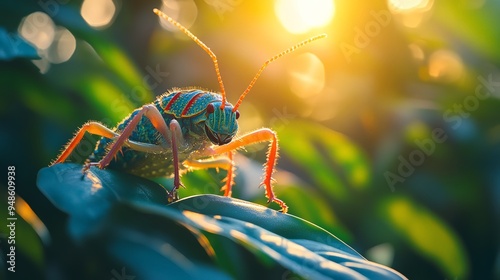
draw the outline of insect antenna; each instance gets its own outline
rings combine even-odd
[[[215,54],[199,39],[186,28],[178,22],[161,11],[155,8],[153,11],[155,14],[164,19],[175,26],[181,31],[185,34],[201,47],[211,58],[214,64],[215,70],[220,88],[222,97],[221,109],[223,109],[225,105],[226,101],[226,97],[224,85],[222,79],[219,68],[217,59]]]
[[[308,39],[301,42],[289,48],[274,56],[265,62],[251,81],[249,85],[246,89],[242,94],[233,108],[233,112],[235,112],[238,108],[242,102],[245,97],[249,92],[265,68],[272,62],[283,56],[292,52],[299,48],[316,40],[324,38],[328,35],[324,34],[321,34]]]

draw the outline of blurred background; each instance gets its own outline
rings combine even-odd
[[[310,221],[332,232],[370,260],[393,267],[411,279],[500,279],[500,31],[498,24],[500,1],[484,0],[435,1],[431,0],[386,0],[364,1],[293,0],[256,1],[234,0],[97,1],[42,0],[38,1],[3,1],[0,5],[0,131],[2,173],[7,175],[7,166],[15,166],[18,213],[28,224],[18,223],[18,265],[41,273],[56,260],[75,266],[65,242],[65,219],[36,188],[36,173],[53,160],[78,128],[88,120],[97,120],[111,128],[132,111],[171,88],[193,86],[220,91],[209,55],[186,36],[154,15],[152,9],[157,7],[187,27],[217,54],[229,101],[234,104],[265,60],[303,40],[322,33],[329,35],[274,62],[267,68],[241,106],[240,131],[245,132],[268,126],[279,132],[281,149],[275,191],[290,205],[290,213]],[[253,179],[260,176],[266,144],[248,148],[236,159],[239,169],[234,196],[264,203],[263,191]],[[185,176],[182,196],[198,193],[217,192],[223,173],[196,171]],[[78,147],[74,160],[83,160],[94,146],[91,138]],[[2,217],[6,216],[6,192],[2,192]],[[7,189],[6,178],[0,184]]]

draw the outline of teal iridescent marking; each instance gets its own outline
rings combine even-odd
[[[205,122],[208,127],[216,134],[233,137],[236,133],[238,129],[238,124],[236,120],[236,113],[232,111],[233,107],[232,105],[227,105],[222,109],[220,109],[221,103],[220,101],[210,103],[216,108],[213,113],[208,115]]]
[[[206,92],[207,93],[203,94],[197,98],[196,102],[194,102],[188,110],[183,116],[186,117],[192,116],[199,113],[200,112],[205,111],[205,110],[210,102],[211,103],[215,101],[220,101],[221,99],[220,95],[214,94],[216,93]]]
[[[159,98],[164,106],[163,109],[165,113],[173,114],[177,118],[186,117],[190,117],[199,114],[205,110],[208,104],[222,99],[218,94],[201,90],[195,89],[196,90],[182,91],[181,89],[181,93],[182,94],[178,95],[179,91],[176,91],[159,97]],[[190,106],[187,111],[188,112],[184,112],[188,103]],[[194,97],[198,96],[196,100],[190,103],[190,102]],[[176,99],[172,102],[171,102],[174,97]]]

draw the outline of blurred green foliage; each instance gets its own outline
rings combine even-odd
[[[336,14],[331,24],[318,32],[328,32],[329,38],[303,50],[316,53],[324,63],[326,85],[321,95],[310,97],[294,96],[287,82],[285,57],[267,69],[241,107],[241,127],[245,131],[264,126],[273,127],[280,135],[281,150],[275,190],[290,206],[290,213],[319,225],[348,243],[365,256],[384,263],[412,279],[500,279],[500,146],[499,95],[500,33],[496,23],[500,5],[498,1],[434,1],[432,8],[415,27],[405,26],[405,19],[395,15],[368,43],[347,59],[340,46],[355,43],[357,27],[362,30],[373,20],[372,12],[387,11],[387,1],[336,1]],[[132,1],[120,4],[113,24],[102,30],[90,28],[80,15],[80,1],[23,1],[22,5],[12,1],[0,3],[0,84],[2,88],[0,107],[0,143],[2,168],[16,166],[16,191],[31,207],[48,229],[51,241],[31,234],[21,235],[25,225],[19,220],[18,243],[34,244],[32,252],[18,246],[18,277],[28,277],[30,273],[44,274],[48,278],[55,274],[68,275],[73,269],[91,271],[96,265],[78,266],[85,257],[71,254],[77,249],[68,233],[68,216],[56,208],[36,187],[36,173],[52,161],[78,127],[89,120],[98,120],[112,127],[132,110],[172,87],[195,86],[217,89],[218,85],[209,59],[194,43],[161,29],[151,9],[161,4]],[[206,1],[196,1],[199,17],[190,29],[217,54],[230,101],[234,101],[263,61],[275,53],[308,36],[287,34],[278,24],[269,1],[242,1],[222,14]],[[21,42],[18,49],[18,28],[23,18],[37,11],[46,12],[56,25],[68,29],[76,39],[76,50],[67,62],[53,65],[43,74],[32,62],[34,51]],[[263,204],[263,190],[256,188],[265,156],[263,146],[248,149],[236,161],[239,167],[234,196]],[[182,197],[204,193],[219,194],[220,180],[225,174],[212,171],[188,173],[183,179],[188,188],[180,193]],[[74,158],[84,160],[96,140],[89,137]],[[118,255],[123,245],[115,244]],[[155,71],[163,74],[151,80]],[[43,247],[42,259],[36,252]]]

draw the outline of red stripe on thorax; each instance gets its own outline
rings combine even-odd
[[[164,111],[166,111],[170,110],[171,107],[175,101],[179,98],[182,93],[183,92],[179,92],[172,97],[172,98],[167,104],[164,109]]]
[[[183,110],[181,114],[181,116],[185,115],[189,110],[194,103],[203,93],[204,92],[201,92],[197,94],[191,98]]]

